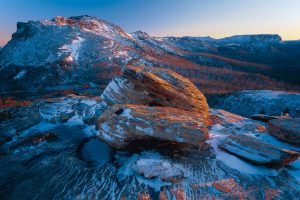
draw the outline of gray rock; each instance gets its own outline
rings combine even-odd
[[[290,143],[294,145],[300,146],[300,118],[293,118],[295,119],[289,118],[291,119],[277,119],[269,121],[268,125],[269,133],[275,137],[283,141]]]
[[[243,135],[231,135],[226,137],[220,141],[219,147],[230,153],[248,161],[252,163],[260,165],[277,166],[281,166],[286,165],[291,162],[296,160],[299,156],[299,153],[291,151],[280,149],[276,147],[249,136]]]
[[[156,159],[140,159],[136,161],[136,162],[132,167],[136,173],[145,177],[146,178],[158,178],[162,181],[173,182],[178,181],[184,178],[184,174],[182,170],[176,165],[173,164],[166,160]]]

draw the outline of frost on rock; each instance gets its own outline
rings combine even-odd
[[[13,79],[15,80],[23,78],[27,72],[27,70],[23,70],[19,72]]]
[[[166,181],[171,182],[177,181],[183,178],[184,176],[183,171],[177,166],[173,164],[166,160],[160,159],[141,159],[137,160],[133,166],[132,166],[135,172],[147,178],[158,178],[162,181]]]
[[[198,145],[204,142],[208,137],[208,131],[202,118],[196,113],[168,107],[153,107],[128,104],[117,104],[119,105],[114,105],[105,110],[99,119],[99,138],[107,142],[111,145],[117,148],[124,148],[132,142],[139,140],[149,140],[153,139],[158,141],[162,140],[170,142],[184,143],[194,145]]]
[[[249,136],[243,135],[230,135],[221,140],[219,147],[232,154],[256,164],[274,166],[281,166],[286,165],[294,161],[298,158],[300,154],[296,152],[285,150],[283,150],[269,144],[263,142],[255,138]]]
[[[279,116],[287,114],[292,117],[300,117],[300,93],[286,92],[281,91],[261,90],[246,90],[244,91],[236,92],[220,100],[219,103],[215,104],[214,107],[226,110],[233,113],[246,117],[250,117],[254,115],[261,114],[272,116]]]
[[[289,119],[278,119],[270,120],[268,124],[268,129],[271,135],[272,135],[280,140],[284,141],[286,142],[297,146],[300,147],[300,118],[296,118],[292,119],[293,118]]]
[[[120,181],[126,180],[130,177],[135,177],[139,184],[144,184],[152,188],[156,191],[160,191],[162,187],[171,185],[173,181],[174,182],[178,182],[185,177],[184,170],[182,166],[176,163],[173,163],[160,155],[159,153],[150,151],[146,151],[138,154],[129,155],[124,152],[118,152],[115,156],[118,163],[121,166],[118,172],[117,176]]]
[[[132,91],[134,90],[134,86],[128,82],[128,80],[122,77],[115,77],[107,86],[103,92],[101,96],[102,99],[110,105],[115,104],[121,104],[125,101],[128,101],[131,100],[125,97],[127,96],[123,94],[125,94],[129,95],[130,94],[134,94]]]

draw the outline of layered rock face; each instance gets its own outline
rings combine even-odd
[[[122,104],[124,105],[115,105],[105,111],[99,119],[99,130],[100,132],[99,137],[103,140],[115,147],[122,148],[134,141],[152,139],[163,140],[180,143],[185,143],[198,145],[208,139],[208,131],[206,127],[204,119],[199,115],[195,113],[175,108],[167,107],[153,107],[138,105]]]
[[[100,132],[99,137],[113,146],[119,148],[123,148],[131,142],[135,140],[144,140],[148,139],[165,140],[173,142],[198,145],[208,139],[208,131],[206,127],[210,121],[208,109],[209,109],[205,96],[200,92],[192,82],[173,71],[161,68],[151,67],[134,67],[132,66],[123,68],[123,76],[115,78],[107,87],[101,96],[106,103],[113,106],[103,113],[99,120],[99,128]]]
[[[135,104],[151,106],[164,106],[178,108],[183,110],[195,112],[202,116],[206,123],[209,121],[209,117],[208,110],[209,108],[205,97],[190,80],[170,70],[162,68],[152,67],[125,67],[123,70],[123,76],[115,78],[106,88],[101,97],[109,104]]]
[[[300,146],[300,118],[296,118],[292,119],[276,119],[269,121],[268,126],[269,132],[275,137],[281,140],[295,145]]]

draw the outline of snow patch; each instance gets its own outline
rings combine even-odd
[[[281,170],[274,169],[262,166],[256,166],[249,163],[240,159],[239,158],[224,151],[218,148],[218,144],[222,136],[216,136],[206,142],[212,146],[214,151],[216,155],[216,159],[222,162],[229,167],[238,171],[242,172],[242,173],[259,175],[270,176],[277,176],[280,172]]]
[[[142,152],[139,154],[135,154],[131,156],[127,155],[126,156],[126,152],[118,152],[115,157],[118,161],[119,162],[121,167],[118,172],[117,177],[120,181],[124,180],[129,177],[134,176],[140,184],[144,184],[152,188],[156,191],[160,191],[161,187],[168,186],[172,183],[161,181],[159,178],[149,179],[146,178],[137,174],[136,173],[132,168],[133,166],[138,160],[143,159],[162,159],[160,154],[155,152]]]
[[[101,127],[105,132],[109,132],[110,130],[110,128],[107,122],[105,122],[101,124]]]
[[[132,119],[133,118],[131,114],[130,115],[131,109],[125,108],[127,109],[124,109],[122,113],[121,112],[120,116],[127,117],[128,119]]]
[[[13,79],[14,80],[20,79],[24,77],[24,76],[27,72],[27,70],[23,70],[19,72]]]
[[[82,43],[86,40],[82,38],[77,36],[76,39],[75,39],[70,43],[72,44],[64,45],[58,49],[60,50],[64,53],[68,53],[70,55],[65,58],[67,60],[65,61],[70,61],[70,62],[74,60],[78,61],[79,57],[79,51],[82,45]]]
[[[148,128],[144,128],[139,126],[134,127],[139,131],[143,132],[149,135],[153,135],[154,131],[153,128],[149,127]]]

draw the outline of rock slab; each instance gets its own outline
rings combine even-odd
[[[300,118],[290,118],[288,119],[277,119],[269,121],[268,125],[269,133],[275,137],[283,141],[290,143],[294,145],[300,146]]]
[[[185,143],[194,145],[198,145],[200,144],[209,138],[208,131],[205,124],[205,121],[202,116],[193,112],[167,107],[152,107],[139,105],[125,104],[123,105],[115,105],[107,109],[101,116],[98,121],[99,129],[99,138],[113,146],[119,148],[125,147],[132,142],[138,140],[156,139],[179,143]]]
[[[241,158],[251,162],[251,163],[260,165],[279,166],[287,165],[289,163],[296,160],[299,156],[299,153],[291,151],[281,149],[277,148],[272,145],[263,142],[255,138],[249,136],[243,135],[231,135],[226,137],[220,141],[219,147],[224,150],[228,152]]]

